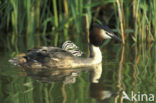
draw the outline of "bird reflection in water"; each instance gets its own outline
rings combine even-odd
[[[112,97],[116,95],[116,93],[114,93],[110,90],[107,89],[109,88],[105,88],[103,83],[102,83],[99,81],[101,77],[102,73],[102,63],[101,63],[97,65],[95,65],[93,66],[90,72],[90,77],[91,81],[90,88],[90,95],[91,97],[97,99],[95,100],[102,101],[104,103],[106,102],[107,103],[107,99],[108,100]]]
[[[105,88],[103,83],[99,83],[101,82],[99,81],[101,77],[102,73],[102,64],[100,63],[101,64],[94,65],[91,67],[83,68],[67,69],[62,69],[50,70],[46,70],[40,69],[42,70],[37,70],[37,69],[29,71],[31,70],[29,69],[25,69],[26,74],[34,79],[38,80],[42,82],[46,82],[50,83],[55,82],[62,82],[67,85],[68,84],[72,84],[76,82],[76,78],[78,77],[80,73],[85,72],[90,72],[90,95],[91,97],[97,99],[95,100],[103,101],[103,102],[108,100],[112,97],[116,96],[116,93],[114,93],[110,90],[107,89],[109,88]]]

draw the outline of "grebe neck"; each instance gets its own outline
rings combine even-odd
[[[90,58],[92,58],[94,63],[96,63],[94,64],[98,63],[102,62],[102,54],[100,48],[97,46],[95,46],[92,44],[89,45],[90,53]]]

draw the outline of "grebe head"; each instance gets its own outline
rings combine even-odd
[[[121,41],[121,39],[117,37],[109,27],[105,25],[101,25],[96,23],[92,23],[91,27],[90,28],[90,34],[89,39],[90,37],[90,43],[96,46],[101,46],[106,39],[114,39],[120,41]]]

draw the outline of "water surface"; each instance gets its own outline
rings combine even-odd
[[[156,96],[156,76],[155,49],[153,44],[132,45],[128,44],[124,47],[120,44],[112,44],[110,43],[102,48],[103,60],[102,64],[94,67],[84,68],[80,68],[72,70],[66,70],[46,71],[38,73],[28,73],[24,72],[19,68],[8,63],[8,61],[11,57],[10,54],[12,53],[2,52],[0,54],[0,98],[1,103],[132,103],[134,99],[131,99],[131,94],[134,93],[136,94],[136,99],[137,99],[136,103],[145,103],[145,101],[153,100],[149,97],[152,95]],[[130,100],[126,99],[123,99],[123,91],[128,95]],[[148,94],[144,98],[140,98],[142,94]],[[85,55],[87,55],[87,48],[85,51]]]

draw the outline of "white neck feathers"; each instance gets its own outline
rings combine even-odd
[[[102,54],[99,47],[95,46],[91,44],[90,45],[90,58],[93,58],[93,63],[97,64],[98,63],[102,62]]]

